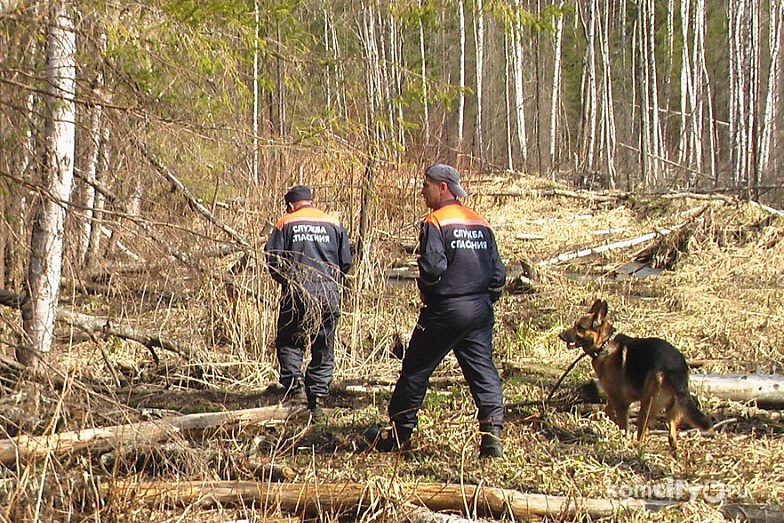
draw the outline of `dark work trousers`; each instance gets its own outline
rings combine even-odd
[[[492,303],[488,295],[453,298],[421,308],[419,318],[403,360],[401,374],[397,382],[388,407],[389,414],[402,440],[411,434],[417,423],[417,412],[423,403],[430,377],[440,362],[453,349],[478,409],[478,419],[480,423],[502,424],[504,410],[500,376],[492,360],[492,330],[494,322]]]
[[[311,353],[311,359],[307,367],[304,379],[307,395],[311,397],[326,397],[332,380],[334,365],[334,341],[339,312],[333,307],[321,307],[311,299],[301,300],[285,292],[281,297],[277,327],[276,349],[280,370],[279,382],[286,388],[290,387],[293,381],[303,379],[302,365],[304,352],[309,344]]]

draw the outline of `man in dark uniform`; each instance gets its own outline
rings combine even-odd
[[[417,424],[417,412],[424,400],[430,376],[449,351],[454,351],[478,409],[478,418],[481,435],[480,457],[502,457],[501,435],[504,410],[500,377],[492,359],[493,303],[499,298],[505,283],[505,270],[499,255],[494,235],[487,221],[475,212],[459,203],[456,198],[467,196],[459,181],[459,173],[450,166],[436,163],[425,171],[422,192],[427,207],[432,210],[422,224],[419,239],[419,276],[417,283],[423,305],[402,364],[402,369],[388,407],[392,428],[387,431],[374,427],[365,432],[365,439],[379,451],[386,452],[408,447],[409,438]]]
[[[335,331],[340,311],[340,291],[352,261],[347,232],[337,219],[316,208],[313,204],[312,192],[308,186],[300,185],[292,188],[284,195],[288,213],[278,221],[265,246],[266,259],[272,277],[281,284],[281,298],[277,328],[276,350],[280,369],[279,381],[287,391],[287,397],[295,402],[306,402],[315,420],[323,416],[322,405],[329,392],[334,366],[334,345]],[[304,376],[302,371],[303,351],[310,345],[311,358]]]

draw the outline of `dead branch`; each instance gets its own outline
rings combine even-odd
[[[229,226],[217,219],[212,212],[203,205],[187,188],[161,161],[161,160],[151,153],[143,142],[137,140],[136,144],[142,153],[148,160],[165,179],[184,196],[194,210],[203,216],[211,223],[220,229],[232,239],[244,247],[251,248],[251,244],[238,232]]]
[[[122,447],[151,445],[185,433],[199,433],[209,428],[242,427],[259,424],[284,422],[303,408],[274,406],[251,409],[212,413],[200,413],[166,418],[123,425],[66,432],[43,436],[20,436],[15,438],[0,440],[0,463],[11,466],[18,462],[23,463],[40,460],[50,454],[59,455],[69,454],[88,449],[95,455],[114,448]]]
[[[161,348],[188,359],[193,351],[191,347],[183,347],[175,341],[159,335],[147,332],[138,331],[126,325],[115,324],[108,318],[101,318],[70,311],[62,307],[57,308],[57,320],[67,323],[86,332],[100,334],[103,339],[107,339],[111,337],[116,337],[137,342],[145,346],[151,353],[156,364],[161,360],[155,351],[156,348]]]
[[[662,229],[627,240],[599,246],[561,254],[548,260],[543,260],[538,263],[539,266],[553,265],[566,261],[612,250],[631,247],[651,240],[655,238],[667,235],[681,228],[685,224],[680,224],[668,229]]]
[[[612,202],[629,199],[630,195],[626,193],[600,194],[590,191],[575,191],[562,189],[548,188],[543,189],[511,190],[490,192],[485,195],[495,197],[511,197],[534,196],[560,196],[592,201],[601,203],[604,202]]]

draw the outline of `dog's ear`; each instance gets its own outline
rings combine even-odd
[[[598,313],[602,305],[602,300],[597,298],[589,310],[589,314],[594,314],[594,315]]]
[[[591,313],[594,314],[593,323],[594,327],[597,328],[604,322],[607,314],[608,308],[608,303],[603,300],[597,300],[591,310]]]

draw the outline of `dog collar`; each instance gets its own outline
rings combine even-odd
[[[606,345],[614,339],[617,333],[618,332],[614,332],[605,340],[604,340],[598,349],[589,353],[589,354],[592,359],[592,360],[596,359],[601,352],[605,349]]]

